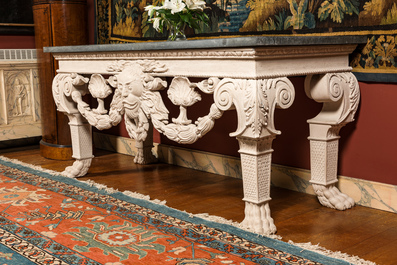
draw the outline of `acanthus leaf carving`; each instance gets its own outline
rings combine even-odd
[[[269,103],[266,92],[267,86],[268,81],[262,80],[256,84],[259,88],[251,86],[246,89],[244,105],[244,110],[246,114],[246,126],[250,127],[253,135],[258,136],[261,134],[262,128],[268,126]]]
[[[109,72],[122,72],[126,67],[133,66],[137,64],[141,66],[142,68],[142,72],[145,73],[163,73],[168,71],[168,69],[165,65],[160,63],[159,61],[144,59],[146,60],[139,60],[135,62],[128,61],[122,60],[118,60],[108,65],[107,70]]]
[[[258,80],[256,86],[247,87],[245,96],[244,109],[246,116],[246,126],[250,128],[253,136],[258,137],[264,133],[265,128],[268,134],[280,134],[280,132],[275,129],[274,120],[274,112],[276,107],[279,108],[285,109],[291,106],[294,100],[295,94],[294,88],[291,82],[286,78],[276,78],[272,79],[268,79]]]

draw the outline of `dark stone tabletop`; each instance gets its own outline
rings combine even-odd
[[[298,46],[321,45],[364,44],[367,40],[367,36],[281,36],[253,36],[251,37],[215,38],[211,39],[190,40],[178,41],[152,41],[135,43],[119,44],[107,44],[87,45],[65,46],[44,47],[44,52],[57,53],[70,53],[93,52],[112,52],[133,51],[156,50],[173,50],[196,49],[237,48],[262,47],[271,46]]]

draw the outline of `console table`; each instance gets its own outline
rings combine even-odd
[[[359,103],[360,95],[358,83],[351,71],[348,57],[358,44],[367,42],[364,36],[313,37],[308,36],[251,37],[226,38],[172,42],[150,42],[129,44],[46,47],[43,52],[51,52],[60,65],[53,83],[53,96],[59,111],[68,115],[72,138],[73,156],[76,160],[72,166],[65,169],[63,173],[70,177],[78,177],[86,174],[93,158],[92,143],[92,126],[102,130],[118,124],[124,119],[129,136],[136,140],[138,153],[133,162],[142,164],[153,163],[156,159],[152,152],[152,126],[170,139],[180,143],[193,143],[213,128],[216,119],[220,118],[225,110],[236,110],[238,119],[237,130],[229,135],[237,138],[240,147],[245,207],[245,218],[242,224],[258,234],[276,233],[276,228],[269,209],[272,142],[280,132],[274,126],[274,108],[289,108],[294,100],[294,88],[287,76],[305,76],[305,90],[308,97],[323,104],[322,111],[310,121],[311,182],[322,205],[341,210],[354,206],[354,200],[337,189],[338,138],[340,128],[353,120]],[[213,102],[207,115],[192,122],[187,115],[188,107],[200,101],[202,93],[213,94]],[[170,119],[159,90],[167,89],[167,94],[172,103],[180,107],[179,117]],[[97,108],[92,108],[81,98],[88,93],[99,102]],[[111,106],[105,106],[104,99],[112,95]],[[200,78],[201,82],[191,82],[192,78]],[[169,85],[165,77],[173,77]]]

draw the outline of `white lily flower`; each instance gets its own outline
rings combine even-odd
[[[155,9],[153,8],[156,6],[150,5],[144,7],[145,11],[148,11],[148,16],[151,17],[152,17]]]
[[[152,17],[155,11],[158,10],[163,9],[162,5],[161,7],[152,5],[145,6],[144,10],[149,12],[148,13],[149,17]]]
[[[158,6],[148,5],[150,6],[145,6],[145,11],[149,11],[148,12],[149,17],[152,17],[154,13],[155,9],[156,10],[160,8]]]
[[[164,8],[167,9],[171,10],[171,13],[174,14],[180,12],[186,7],[185,3],[181,0],[165,0],[164,4],[163,5]]]
[[[153,23],[153,27],[155,30],[159,32],[160,30],[160,24],[161,18],[159,17],[154,18],[152,19]]]
[[[191,10],[203,10],[206,4],[206,2],[201,0],[185,0],[187,8]]]

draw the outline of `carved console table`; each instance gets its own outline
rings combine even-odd
[[[53,82],[53,96],[58,109],[69,117],[72,137],[73,156],[76,160],[72,166],[65,169],[64,173],[71,177],[78,177],[86,174],[93,158],[91,128],[105,129],[118,124],[124,118],[129,136],[137,141],[138,154],[133,161],[143,164],[155,161],[152,151],[152,126],[169,138],[180,143],[192,143],[212,129],[215,121],[227,110],[233,109],[237,112],[238,122],[236,131],[229,135],[238,139],[241,155],[245,209],[243,225],[258,233],[274,233],[276,229],[269,208],[272,142],[280,132],[274,126],[274,108],[289,108],[294,100],[294,87],[287,77],[306,75],[305,86],[306,94],[314,100],[323,103],[323,109],[316,117],[308,121],[310,128],[311,164],[311,182],[320,202],[326,206],[342,210],[352,207],[355,201],[337,189],[338,135],[341,127],[352,121],[358,106],[360,95],[358,83],[349,66],[348,56],[355,48],[358,43],[363,43],[367,40],[361,36],[329,37],[281,37],[249,37],[168,42],[155,42],[113,45],[99,45],[56,47],[45,48],[45,52],[51,52],[59,63],[58,73]],[[213,94],[214,101],[207,115],[193,122],[187,118],[187,108],[201,100],[200,93]],[[159,92],[165,88],[172,103],[180,107],[180,116],[171,120]],[[92,109],[81,97],[90,93],[98,102],[97,108]],[[114,93],[108,112],[103,99]],[[189,81],[192,77],[204,79],[196,83]],[[168,85],[165,77],[174,77]]]

